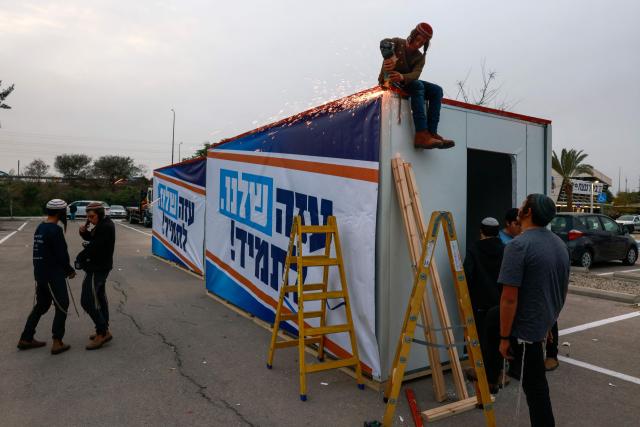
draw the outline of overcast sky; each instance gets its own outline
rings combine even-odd
[[[106,154],[127,154],[150,169],[169,163],[171,155],[172,107],[176,112],[176,158],[180,141],[183,158],[207,141],[218,141],[329,100],[375,85],[380,64],[379,39],[389,36],[405,36],[418,21],[431,22],[435,33],[421,79],[439,83],[445,90],[445,97],[456,98],[456,82],[471,72],[469,85],[477,88],[483,59],[489,68],[497,71],[503,97],[517,102],[512,111],[553,120],[553,149],[576,148],[589,152],[589,162],[612,178],[617,190],[618,170],[622,167],[622,188],[638,189],[640,174],[640,25],[640,1],[585,1],[539,0],[535,2],[454,0],[332,1],[132,1],[30,1],[0,0],[0,77],[3,87],[14,82],[16,89],[6,101],[13,109],[0,111],[0,170],[8,171],[39,157],[52,164],[55,154],[81,151],[95,157]]]

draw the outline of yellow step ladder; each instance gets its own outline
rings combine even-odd
[[[430,422],[478,407],[483,409],[487,427],[495,427],[495,415],[493,409],[493,399],[489,390],[465,275],[462,264],[454,222],[450,212],[438,211],[432,213],[428,228],[424,223],[417,183],[410,164],[397,157],[391,161],[396,188],[409,245],[409,249],[414,275],[414,281],[390,376],[383,396],[387,403],[382,426],[391,427],[412,343],[426,344],[433,376],[435,398],[439,401],[444,400],[444,380],[437,347],[446,348],[449,353],[453,379],[459,401],[421,412],[423,417]],[[464,331],[464,341],[471,366],[475,369],[478,380],[475,384],[476,396],[468,396],[452,330],[458,326],[452,326],[446,307],[443,289],[433,257],[440,228],[444,231],[446,244],[462,326]],[[427,284],[431,282],[431,289],[435,300],[440,322],[440,328],[435,328],[427,291]],[[422,317],[426,342],[414,338],[418,317]],[[436,330],[441,330],[445,344],[436,344]]]
[[[298,346],[299,359],[300,400],[306,401],[306,373],[351,366],[355,367],[358,388],[362,390],[364,386],[350,306],[347,284],[336,218],[329,215],[326,225],[303,225],[301,216],[294,216],[287,255],[285,262],[283,283],[280,289],[279,297],[268,355],[267,368],[272,369],[275,349]],[[318,344],[318,360],[324,361],[325,334],[348,333],[350,338],[352,357],[307,365],[305,358],[305,345]],[[327,300],[343,298],[347,323],[336,325],[326,325],[326,313]],[[325,255],[315,256],[303,255],[303,234],[325,234]],[[296,321],[298,329],[298,340],[277,341],[280,324],[284,321]],[[323,267],[323,283],[315,284],[304,284],[303,269],[307,267]],[[333,266],[338,266],[341,289],[328,291],[329,268]],[[284,301],[287,293],[296,293],[298,297],[298,312],[293,312],[285,308]],[[305,311],[305,301],[320,301],[320,310]],[[289,284],[289,272],[293,264],[296,264],[297,278],[295,285]],[[305,323],[305,319],[319,318],[319,326],[313,327]],[[335,257],[331,256],[332,240],[335,247]]]

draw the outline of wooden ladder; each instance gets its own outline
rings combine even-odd
[[[294,216],[287,255],[285,262],[283,283],[280,289],[279,297],[268,355],[267,368],[272,369],[275,349],[298,346],[299,358],[300,399],[306,402],[306,374],[314,372],[351,366],[355,367],[358,388],[363,390],[364,386],[350,306],[348,290],[336,218],[329,215],[326,225],[303,225],[301,216]],[[350,338],[352,357],[324,362],[325,335],[348,332]],[[325,255],[315,256],[303,255],[303,234],[325,234]],[[336,325],[326,325],[327,301],[332,299],[343,299],[347,323]],[[298,340],[277,341],[280,322],[295,321],[298,327]],[[315,284],[304,284],[303,269],[307,267],[323,267],[323,283]],[[338,266],[341,289],[328,291],[329,267]],[[323,363],[307,364],[305,360],[305,345],[318,344],[318,359]],[[298,311],[294,312],[285,308],[284,302],[288,293],[296,293],[298,297]],[[320,301],[321,306],[319,310],[305,311],[305,301]],[[293,264],[296,265],[297,279],[295,284],[289,285],[289,272]],[[306,323],[304,319],[319,318],[319,327],[313,327]],[[335,257],[331,257],[331,246],[333,240],[335,248]]]
[[[391,376],[387,384],[384,396],[387,403],[383,425],[391,426],[411,346],[413,342],[426,345],[433,381],[435,400],[442,402],[447,398],[438,348],[447,348],[458,401],[422,412],[422,416],[431,422],[479,406],[483,407],[487,426],[494,426],[493,399],[489,392],[465,276],[458,247],[458,242],[452,215],[448,212],[433,212],[428,228],[425,227],[418,189],[411,165],[396,157],[392,162],[393,174],[406,232],[413,271],[415,275],[413,286],[394,360]],[[461,366],[450,319],[446,306],[442,285],[436,266],[432,260],[441,223],[444,231],[457,298],[460,317],[463,321],[464,334],[470,360],[479,380],[476,386],[477,395],[469,398]],[[427,289],[429,281],[438,312],[440,328],[434,323]],[[418,315],[422,316],[422,325],[426,341],[416,340],[414,336]],[[437,344],[437,330],[442,332],[445,344]]]

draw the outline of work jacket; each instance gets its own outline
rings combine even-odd
[[[84,258],[84,267],[85,271],[110,271],[113,267],[113,256],[115,244],[115,226],[111,218],[105,217],[90,231],[86,230],[80,233],[81,237],[88,242],[84,250],[80,253],[79,258]]]
[[[397,59],[396,66],[394,70],[402,74],[405,80],[400,85],[405,85],[411,83],[419,78],[425,64],[426,53],[424,53],[420,50],[408,51],[406,47],[407,43],[405,39],[399,38],[385,39],[387,41],[392,41],[394,44],[395,55]],[[384,70],[381,68],[378,81],[382,85],[384,82]]]

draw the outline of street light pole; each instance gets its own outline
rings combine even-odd
[[[173,118],[172,137],[172,145],[171,164],[175,163],[174,162],[174,148],[175,130],[175,113],[174,109],[170,109],[173,113]]]

